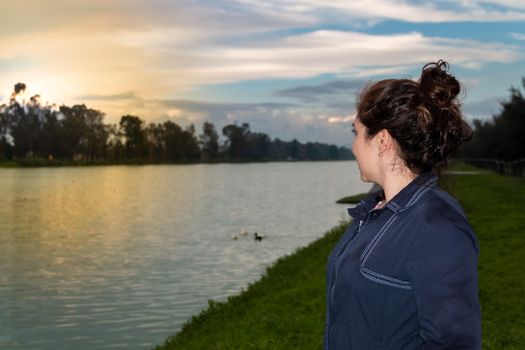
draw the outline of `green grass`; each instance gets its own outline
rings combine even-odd
[[[11,168],[18,167],[21,166],[17,163],[13,161],[0,161],[0,168]]]
[[[336,201],[336,203],[341,204],[355,204],[357,203],[368,196],[371,193],[360,193],[360,194],[344,197]]]
[[[279,259],[260,280],[249,286],[242,294],[231,297],[224,303],[210,302],[209,307],[186,323],[182,330],[155,349],[321,349],[325,312],[325,269],[327,256],[347,225],[341,224],[320,239],[291,255]],[[512,350],[525,349],[525,214],[522,203],[525,198],[525,179],[501,176],[489,171],[478,175],[446,175],[440,183],[460,200],[480,241],[480,255],[479,270],[483,328],[483,349],[494,350]],[[464,164],[457,164],[452,170],[480,170]]]
[[[480,295],[482,310],[483,332],[483,349],[525,349],[525,211],[523,204],[525,197],[525,179],[498,175],[490,172],[485,174],[475,175],[452,176],[445,179],[444,186],[457,197],[465,210],[473,227],[477,234],[480,245],[479,277]],[[480,170],[473,167],[463,170]]]

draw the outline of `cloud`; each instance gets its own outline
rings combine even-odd
[[[33,0],[29,6],[25,2],[7,1],[0,16],[0,94],[8,97],[14,83],[24,81],[31,90],[44,95],[53,102],[69,104],[83,99],[115,119],[124,114],[135,114],[149,121],[170,118],[186,123],[198,123],[208,120],[223,124],[235,121],[253,123],[253,127],[274,136],[335,140],[348,139],[342,127],[354,111],[354,95],[364,81],[385,76],[402,76],[420,69],[423,63],[443,58],[451,62],[452,68],[477,69],[524,60],[524,46],[492,41],[458,39],[424,35],[417,31],[392,34],[362,32],[362,28],[368,28],[386,20],[416,23],[464,21],[524,21],[525,7],[521,0],[448,0],[420,3],[398,0],[357,0],[353,1],[323,0],[203,0],[195,1],[173,0],[115,0],[111,1]],[[248,85],[255,81],[273,86],[274,95],[265,95],[280,101],[286,98],[295,103],[245,103],[247,93],[236,103],[236,95],[216,94],[233,103],[210,102],[214,97],[194,95],[196,91],[216,92],[220,87],[211,85],[241,82]],[[324,75],[333,76],[333,81],[309,86],[299,82],[295,88],[279,89],[280,80],[305,79]],[[479,101],[464,105],[467,111],[481,115],[495,104]],[[523,34],[511,33],[515,39],[523,40]],[[263,94],[271,89],[260,88]],[[265,98],[254,95],[253,100]]]
[[[406,72],[408,66],[418,65],[441,58],[446,58],[454,64],[477,68],[488,62],[512,62],[524,57],[520,47],[495,43],[488,43],[471,40],[436,38],[426,37],[419,33],[409,33],[394,35],[375,35],[353,32],[333,31],[321,30],[305,34],[286,38],[265,49],[257,49],[245,48],[240,55],[247,66],[252,62],[264,57],[268,69],[266,75],[279,75],[294,77],[306,77],[313,76],[326,72],[330,72],[360,77],[378,74],[391,74],[395,72]],[[249,75],[248,69],[237,72],[237,75]],[[389,64],[385,66],[385,57],[388,57]]]
[[[266,103],[220,103],[205,101],[201,101],[182,99],[164,99],[160,100],[154,100],[152,102],[168,108],[175,107],[184,109],[190,111],[207,111],[211,110],[220,111],[225,111],[244,110],[248,111],[259,110],[294,107],[294,104],[286,103],[274,103],[270,102]]]
[[[133,92],[127,92],[125,93],[118,94],[104,95],[95,95],[97,94],[89,95],[82,95],[77,97],[78,100],[87,101],[112,101],[133,100],[139,100],[140,98]]]
[[[461,21],[513,21],[525,19],[525,6],[521,0],[500,0],[419,2],[402,0],[362,0],[344,1],[322,0],[237,0],[195,1],[175,0],[171,1],[159,0],[122,0],[100,1],[58,0],[32,0],[30,4],[18,1],[9,1],[3,4],[0,25],[0,37],[23,33],[27,34],[83,27],[94,33],[121,31],[158,33],[167,28],[185,32],[190,37],[197,35],[202,38],[214,38],[228,34],[237,35],[307,27],[323,24],[341,24],[359,27],[369,27],[383,20],[394,20],[417,23]]]
[[[347,145],[351,136],[350,126],[348,122],[351,116],[343,116],[339,117],[330,115],[320,115],[315,111],[307,111],[294,104],[284,103],[215,103],[204,101],[182,100],[165,100],[157,101],[167,108],[178,109],[180,120],[187,122],[191,120],[199,126],[205,121],[213,122],[220,131],[226,124],[239,123],[249,123],[252,131],[263,132],[267,134],[272,138],[279,138],[283,140],[291,140],[295,138],[302,142],[313,141],[342,145]],[[346,123],[348,127],[340,127]]]
[[[295,104],[266,102],[260,103],[219,103],[207,101],[201,101],[182,99],[163,99],[159,100],[144,100],[145,108],[154,110],[163,115],[160,120],[167,117],[184,118],[194,123],[201,123],[207,121],[224,125],[237,121],[242,122],[256,121],[266,123],[270,122],[275,115],[276,111],[288,110],[295,108]]]
[[[310,17],[314,20],[326,22],[331,18],[340,19],[357,19],[378,20],[387,19],[418,23],[430,22],[485,21],[512,21],[525,19],[525,13],[522,11],[525,7],[519,0],[481,1],[445,1],[430,3],[419,3],[400,0],[364,0],[344,1],[322,0],[277,0],[260,2],[256,0],[239,0],[239,3],[250,5],[252,9],[268,15],[272,14],[276,15],[280,13],[295,14]],[[497,9],[492,5],[498,5]]]
[[[28,56],[15,55],[17,56],[8,57],[4,58],[0,58],[0,73],[8,72],[12,70],[19,69],[27,69],[36,65],[36,63],[34,59]]]
[[[515,39],[523,41],[525,40],[525,34],[519,33],[509,33],[509,35]]]
[[[521,0],[478,0],[478,2],[483,3],[485,3],[491,5],[497,5],[497,6],[523,10],[525,9],[525,3]]]
[[[360,0],[344,1],[285,0],[264,2],[256,1],[189,2],[153,0],[149,2],[141,1],[82,2],[58,0],[46,11],[46,1],[36,0],[31,10],[13,1],[1,18],[27,18],[27,28],[14,22],[6,34],[0,34],[0,71],[5,72],[0,82],[3,86],[22,79],[31,85],[35,82],[45,82],[54,89],[51,98],[66,99],[97,87],[96,95],[111,95],[124,87],[148,98],[175,96],[199,86],[248,80],[309,78],[328,73],[351,79],[405,72],[436,58],[446,58],[454,65],[477,69],[490,62],[507,63],[523,59],[523,47],[493,42],[432,37],[415,32],[390,35],[337,30],[304,30],[308,27],[321,27],[335,11],[339,14],[334,20],[349,23],[355,18],[373,22],[384,18],[397,17],[412,20],[434,16],[440,20],[448,20],[445,15],[469,16],[484,5],[467,1],[457,4],[471,10],[465,12],[440,9],[431,4],[417,5],[403,1],[372,0],[366,4]],[[26,57],[28,62],[39,62],[34,66],[15,66],[21,62],[17,57]],[[495,18],[505,11],[493,11]]]
[[[335,80],[323,84],[312,86],[300,86],[288,89],[278,90],[273,94],[277,96],[291,98],[300,100],[305,103],[319,101],[319,98],[327,95],[338,95],[342,94],[348,96],[353,93],[354,93],[364,85],[366,81],[358,80]]]
[[[205,50],[197,46],[184,52],[167,50],[163,56],[163,61],[171,64],[159,63],[156,71],[166,76],[177,77],[177,81],[196,85],[234,82],[244,80],[291,78],[295,79],[312,77],[327,73],[358,77],[397,72],[406,72],[408,68],[441,58],[447,59],[454,65],[477,69],[490,62],[508,63],[522,59],[524,55],[522,48],[518,46],[472,40],[428,37],[416,32],[391,35],[377,35],[346,31],[318,30],[302,34],[288,36],[264,43],[249,43],[233,46],[221,44],[208,46]]]
[[[328,123],[332,124],[351,123],[355,120],[356,114],[351,114],[353,115],[341,116],[332,116],[327,118]]]
[[[490,97],[484,99],[472,101],[465,102],[462,108],[464,113],[468,119],[489,119],[493,116],[501,112],[501,102],[506,99],[502,97]]]

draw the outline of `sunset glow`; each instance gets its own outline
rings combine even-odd
[[[237,121],[250,123],[253,129],[280,138],[349,144],[349,115],[354,114],[355,93],[367,81],[390,77],[416,77],[423,64],[443,58],[450,62],[454,73],[468,89],[463,106],[468,117],[488,118],[499,110],[499,102],[511,86],[520,86],[525,72],[525,6],[518,2],[497,0],[427,3],[408,1],[314,1],[308,0],[259,2],[246,0],[196,1],[64,1],[37,0],[30,3],[12,2],[4,5],[0,15],[0,102],[7,102],[16,82],[25,82],[28,96],[40,93],[43,102],[72,105],[82,103],[105,112],[107,122],[117,122],[122,114],[138,115],[145,120],[156,122],[172,118],[182,125],[194,123],[199,127],[206,120],[221,126],[231,121],[232,114]],[[340,86],[329,84],[343,82]]]

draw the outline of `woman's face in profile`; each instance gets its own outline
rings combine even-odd
[[[374,146],[373,137],[368,137],[366,127],[361,122],[357,116],[352,124],[353,128],[353,132],[355,136],[352,145],[352,151],[356,158],[360,172],[361,180],[367,182],[374,182],[375,177],[374,174],[378,171],[377,162],[377,150]]]

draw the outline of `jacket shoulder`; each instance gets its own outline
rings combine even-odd
[[[427,192],[414,206],[414,210],[412,214],[418,217],[420,222],[421,226],[425,226],[442,223],[445,224],[448,222],[457,225],[470,227],[467,217],[463,209],[457,200],[451,195],[439,188],[435,188]]]
[[[471,253],[476,256],[479,252],[478,243],[475,234],[467,219],[466,215],[457,201],[452,196],[440,189],[428,192],[428,196],[422,202],[417,214],[422,220],[413,247],[413,252],[412,256],[414,260],[420,263],[425,260],[435,263],[438,261],[448,260],[451,262],[461,260],[464,255]]]

